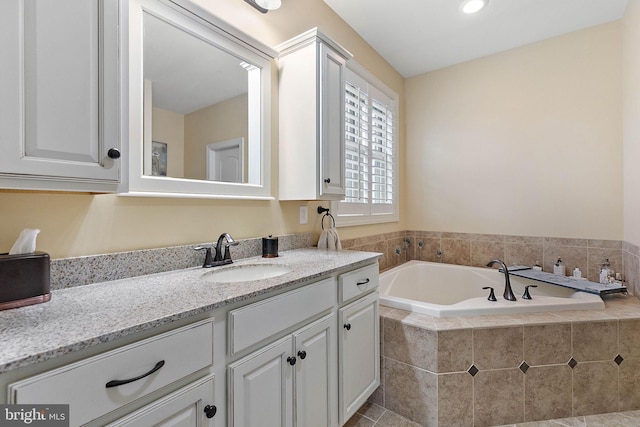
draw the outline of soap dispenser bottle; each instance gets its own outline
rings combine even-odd
[[[610,264],[609,259],[606,259],[604,263],[601,266],[600,272],[599,275],[599,282],[602,284],[608,284],[609,282],[610,270]]]
[[[565,276],[565,266],[563,262],[559,256],[558,258],[555,264],[554,263],[553,273],[557,275]]]

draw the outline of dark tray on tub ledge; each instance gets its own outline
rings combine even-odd
[[[535,270],[531,267],[525,266],[513,266],[508,268],[509,274],[546,283],[573,289],[602,296],[603,295],[618,293],[626,293],[628,288],[624,285],[619,283],[602,284],[582,279],[578,279],[568,276],[562,276],[542,271]]]

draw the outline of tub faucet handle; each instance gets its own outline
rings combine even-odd
[[[525,285],[525,290],[522,296],[522,300],[523,299],[531,300],[532,298],[529,292],[529,288],[531,287],[536,289],[537,285],[527,285],[526,287]]]
[[[493,287],[483,287],[482,290],[490,289],[490,292],[488,297],[487,300],[492,301],[497,301],[497,299],[496,299]]]

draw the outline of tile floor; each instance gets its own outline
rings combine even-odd
[[[501,427],[636,427],[640,426],[640,410],[634,411],[585,416],[552,420],[530,422],[506,425]],[[376,404],[366,403],[357,412],[345,425],[345,427],[419,427],[420,425],[405,418]]]

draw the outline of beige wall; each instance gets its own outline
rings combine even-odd
[[[181,114],[155,107],[153,108],[152,129],[152,137],[153,141],[163,142],[167,144],[167,176],[180,178],[184,177],[184,138],[185,116]]]
[[[624,200],[624,240],[640,246],[640,168],[638,160],[640,156],[640,9],[640,0],[630,0],[623,22],[623,44],[624,50],[623,73],[623,86],[624,90],[623,103],[623,122]]]
[[[206,179],[206,148],[207,144],[224,141],[240,137],[244,138],[245,144],[245,153],[247,149],[246,144],[248,136],[248,96],[245,94],[193,112],[185,116],[185,176],[194,179]]]
[[[258,237],[263,235],[313,231],[320,233],[319,216],[313,212],[317,203],[297,202],[266,202],[133,198],[110,195],[60,194],[4,191],[0,190],[0,252],[8,251],[22,229],[26,227],[38,228],[42,230],[38,239],[38,249],[48,252],[55,258],[196,243],[214,240],[223,230],[238,238]],[[403,79],[321,0],[300,0],[283,2],[282,9],[263,15],[241,0],[195,0],[198,4],[267,44],[273,46],[313,27],[319,27],[353,53],[356,60],[366,67],[387,85],[402,95]],[[404,229],[404,223],[393,223],[378,226],[350,227],[341,230],[341,237],[348,238]],[[272,136],[274,143],[272,154],[272,184],[277,197],[277,86],[274,86]],[[300,205],[309,205],[309,225],[298,225],[298,209]],[[277,85],[277,77],[272,80]]]
[[[410,196],[407,220],[408,229],[478,233],[608,239],[621,239],[623,235],[622,212],[622,69],[622,24],[617,21],[411,78],[406,81],[407,192]]]

